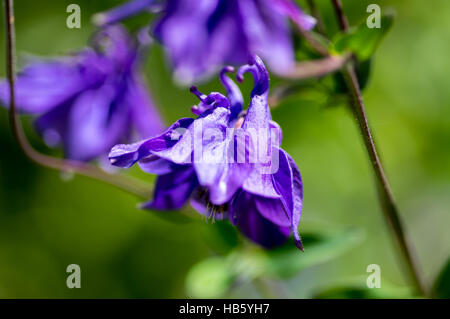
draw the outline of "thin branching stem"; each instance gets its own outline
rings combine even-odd
[[[288,79],[297,80],[302,80],[312,78],[319,78],[326,75],[333,73],[341,69],[348,61],[352,57],[348,54],[343,55],[331,55],[323,58],[307,61],[297,63],[290,73],[284,74],[283,77]]]
[[[143,182],[127,176],[110,174],[91,164],[79,161],[62,159],[49,156],[36,151],[31,145],[27,139],[23,131],[19,115],[17,113],[15,101],[15,38],[14,23],[13,0],[4,0],[6,40],[6,53],[7,75],[9,86],[10,101],[9,110],[9,119],[12,132],[19,146],[22,150],[31,160],[40,165],[62,171],[71,172],[86,176],[106,183],[143,198],[147,198],[151,195],[152,189],[150,186]]]
[[[354,61],[348,63],[343,70],[344,75],[352,101],[353,111],[356,117],[360,131],[376,177],[377,186],[384,214],[389,225],[390,225],[403,256],[411,276],[412,281],[418,292],[425,296],[427,295],[427,290],[423,279],[419,270],[419,264],[412,244],[408,237],[403,225],[395,200],[378,154],[368,121],[362,94],[359,84],[357,74],[355,70]],[[341,29],[345,32],[349,30],[349,25],[341,4],[340,0],[332,0],[333,4]]]
[[[336,15],[338,19],[340,29],[346,32],[349,30],[349,24],[345,14],[344,13],[342,4],[340,0],[332,0],[333,6],[336,13]]]

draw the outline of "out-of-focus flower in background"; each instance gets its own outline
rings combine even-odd
[[[252,54],[258,54],[264,59],[273,72],[280,74],[289,72],[295,64],[294,52],[288,18],[304,30],[311,30],[315,24],[315,19],[305,13],[291,0],[167,0],[162,9],[162,15],[158,20],[154,28],[155,37],[162,43],[174,68],[175,78],[178,82],[185,84],[206,78],[216,71],[225,64],[241,64],[246,63]],[[144,10],[154,9],[156,4],[161,5],[162,1],[140,0],[135,0],[107,12],[98,14],[94,20],[98,24],[103,25],[113,23]]]
[[[102,30],[95,35],[92,48],[86,48],[79,52],[65,57],[46,59],[33,59],[17,77],[16,87],[16,104],[22,113],[38,116],[34,125],[49,146],[63,146],[66,158],[87,161],[106,155],[112,146],[121,142],[129,142],[160,133],[163,129],[161,118],[153,105],[142,76],[138,70],[142,60],[138,44],[132,40],[124,29],[117,25]],[[9,91],[7,82],[3,80],[0,83],[0,100],[4,105],[9,106]]]
[[[224,73],[233,71],[233,67],[226,67],[219,76],[227,91],[227,97],[214,91],[208,95],[201,94],[194,86],[191,90],[200,99],[200,103],[192,108],[193,113],[198,115],[198,119],[184,118],[176,122],[160,136],[129,145],[118,145],[113,148],[110,154],[111,163],[116,166],[128,168],[137,162],[144,171],[159,175],[157,181],[153,200],[142,207],[151,209],[168,210],[181,208],[189,199],[194,208],[208,218],[219,219],[227,218],[249,238],[265,247],[269,248],[282,244],[293,232],[297,248],[303,249],[297,229],[300,219],[303,193],[301,176],[296,165],[290,156],[280,148],[281,128],[272,121],[268,104],[269,75],[261,59],[255,55],[250,63],[240,68],[237,73],[238,80],[242,82],[244,73],[249,72],[253,75],[255,83],[251,96],[251,102],[247,111],[242,113],[243,100],[239,87]],[[262,160],[267,156],[269,161]]]

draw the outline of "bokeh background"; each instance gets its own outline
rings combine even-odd
[[[263,275],[255,281],[240,280],[225,292],[211,288],[220,281],[220,273],[201,279],[202,267],[190,273],[191,268],[210,257],[220,258],[233,251],[233,246],[240,241],[226,224],[206,222],[200,218],[186,218],[177,213],[157,213],[136,209],[139,199],[100,182],[77,176],[71,178],[58,172],[37,166],[24,157],[12,138],[5,108],[0,110],[0,298],[176,298],[206,296],[239,297],[275,296],[297,298],[312,297],[332,287],[365,286],[367,264],[378,264],[381,268],[382,288],[390,288],[390,293],[408,297],[410,291],[401,259],[388,231],[378,204],[371,171],[357,128],[349,111],[338,99],[329,101],[326,95],[316,90],[304,90],[285,101],[272,111],[274,119],[283,127],[283,146],[295,159],[303,175],[305,193],[300,232],[313,242],[316,234],[331,234],[352,231],[350,242],[344,250],[341,243],[332,241],[318,254],[313,246],[289,258],[305,260],[305,265],[284,279]],[[369,117],[401,212],[417,251],[426,279],[431,282],[446,262],[450,252],[450,84],[450,2],[446,0],[425,1],[421,0],[372,1],[344,0],[344,6],[352,25],[367,18],[366,7],[370,2],[395,8],[397,16],[394,26],[375,56],[370,81],[364,93]],[[28,54],[50,56],[66,53],[84,47],[94,29],[90,22],[91,15],[117,5],[122,1],[54,0],[37,1],[21,0],[15,2],[18,55],[23,57]],[[156,43],[151,49],[145,71],[155,101],[168,124],[181,117],[190,116],[190,107],[196,101],[187,89],[175,86],[161,47]],[[66,6],[74,2],[81,6],[82,29],[66,28]],[[66,284],[66,266],[73,263],[81,266],[82,289],[67,289]],[[317,0],[330,35],[337,31],[337,24],[329,1]],[[25,119],[27,133],[36,148],[58,155],[56,151],[48,150],[32,131],[30,119]],[[0,75],[5,77],[4,28],[1,24]],[[142,15],[126,22],[132,31],[147,22],[151,15]],[[222,90],[216,79],[200,87],[203,91]],[[133,175],[153,182],[153,177],[132,170]],[[220,262],[202,263],[208,271]],[[315,253],[320,256],[312,262],[306,262]],[[248,93],[251,85],[249,80],[243,90]]]

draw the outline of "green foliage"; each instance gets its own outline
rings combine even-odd
[[[373,62],[373,57],[369,59],[361,62],[356,63],[356,70],[358,78],[359,85],[362,91],[365,89],[369,81]],[[338,94],[345,94],[347,97],[347,85],[344,78],[343,74],[340,72],[338,72],[333,75],[334,81],[334,91]]]
[[[306,234],[302,237],[305,248],[305,253],[300,252],[296,247],[293,240],[289,240],[286,244],[279,248],[272,250],[264,250],[256,246],[252,246],[234,250],[228,255],[224,257],[214,257],[208,258],[195,265],[189,272],[186,282],[186,291],[190,297],[201,298],[215,298],[222,297],[236,283],[248,282],[261,277],[269,277],[283,279],[290,278],[306,268],[327,262],[341,255],[362,241],[363,235],[359,229],[334,233],[320,233]]]
[[[333,42],[334,44],[334,50],[339,53],[351,52],[357,57],[359,61],[365,61],[371,58],[392,26],[394,21],[394,14],[389,14],[381,16],[381,28],[368,28],[365,22],[355,28],[351,29],[349,33],[339,33],[335,38]]]
[[[351,230],[330,234],[304,234],[303,239],[305,247],[305,252],[300,255],[293,242],[289,243],[277,249],[265,252],[262,261],[265,265],[266,275],[283,278],[288,278],[295,275],[300,271],[308,267],[318,264],[324,263],[337,257],[349,250],[362,241],[364,235],[358,230]]]
[[[213,257],[205,260],[195,265],[190,271],[186,279],[186,292],[189,297],[216,298],[224,295],[232,284],[235,278],[235,274],[230,269],[228,263],[221,258],[217,257]]]

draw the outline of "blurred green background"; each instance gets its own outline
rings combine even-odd
[[[24,157],[16,145],[9,130],[6,110],[0,108],[0,298],[171,298],[196,297],[195,288],[186,287],[186,276],[193,266],[206,258],[224,255],[232,250],[218,234],[229,230],[225,225],[208,223],[200,218],[186,219],[175,213],[154,213],[137,209],[138,199],[99,182],[77,176],[67,181],[60,173],[36,166]],[[367,18],[366,8],[369,3],[378,3],[384,8],[391,6],[396,9],[397,18],[393,28],[378,51],[374,60],[372,77],[365,92],[367,111],[401,212],[417,251],[426,279],[432,282],[450,255],[450,92],[448,88],[450,81],[450,1],[443,0],[428,1],[418,0],[376,1],[344,0],[344,7],[353,25]],[[323,95],[304,93],[286,100],[273,111],[273,117],[283,128],[283,146],[296,160],[304,179],[304,206],[300,229],[303,234],[358,229],[358,242],[332,258],[320,258],[310,265],[306,261],[316,250],[305,245],[306,253],[296,253],[295,260],[305,259],[307,266],[285,279],[262,277],[254,282],[242,281],[221,297],[310,297],[325,289],[350,284],[365,286],[367,264],[381,265],[382,287],[391,287],[407,296],[410,285],[405,278],[401,260],[386,226],[378,204],[369,163],[353,118],[342,102],[325,108]],[[15,0],[18,54],[55,55],[83,48],[94,29],[89,20],[92,14],[112,7],[122,1],[49,1]],[[188,116],[195,99],[186,89],[174,86],[161,46],[155,45],[151,50],[145,72],[148,77],[154,100],[168,124],[179,118]],[[66,7],[71,3],[80,4],[82,12],[82,29],[66,28]],[[73,263],[81,266],[81,289],[67,289],[66,284],[66,266]],[[336,32],[337,26],[329,0],[317,0],[330,34]],[[1,24],[0,74],[5,77],[4,28]],[[126,22],[131,31],[148,21],[150,15],[142,15]],[[216,79],[200,88],[204,91],[222,90]],[[34,144],[43,149],[40,139],[32,132],[28,119],[27,132]],[[331,242],[327,251],[331,256],[339,247]],[[133,170],[136,176],[153,181],[152,177]],[[206,286],[217,284],[217,276],[212,275]],[[248,93],[252,81],[248,81],[243,90]]]

